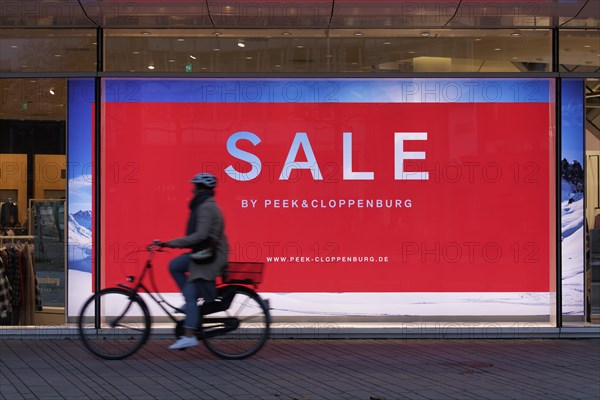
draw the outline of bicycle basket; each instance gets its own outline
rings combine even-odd
[[[256,262],[229,262],[226,274],[223,278],[223,282],[229,284],[243,284],[256,285],[261,283],[263,268],[266,263]]]

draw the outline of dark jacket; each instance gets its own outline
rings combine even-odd
[[[188,267],[189,275],[188,280],[192,281],[201,278],[207,280],[213,280],[218,276],[222,274],[228,262],[229,245],[224,232],[224,220],[220,209],[212,197],[199,204],[195,211],[196,220],[195,223],[195,230],[186,236],[166,242],[167,247],[182,248],[194,248],[210,239],[214,243],[216,243],[216,257],[212,262],[204,264],[197,264],[191,260]]]

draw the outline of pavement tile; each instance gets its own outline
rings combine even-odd
[[[16,340],[0,339],[0,399],[14,400],[95,399],[142,399],[179,400],[183,399],[286,400],[322,400],[478,399],[598,399],[600,392],[600,383],[597,378],[600,367],[600,339],[567,340],[345,340],[270,340],[258,354],[245,360],[220,360],[201,346],[184,352],[167,351],[169,340],[151,340],[135,356],[119,361],[100,360],[88,352],[78,340]]]

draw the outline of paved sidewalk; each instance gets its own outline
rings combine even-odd
[[[120,361],[106,361],[97,359],[85,349],[79,340],[0,340],[0,398],[9,400],[28,399],[156,399],[315,400],[360,399],[365,400],[426,399],[599,399],[600,395],[600,339],[563,340],[272,340],[256,355],[246,360],[230,361],[218,359],[202,346],[185,351],[168,351],[169,340],[152,340],[133,357]]]

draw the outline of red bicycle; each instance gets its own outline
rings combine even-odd
[[[175,324],[175,337],[181,336],[183,331],[181,310],[168,303],[160,294],[155,283],[152,265],[152,260],[156,252],[161,251],[159,246],[152,244],[147,247],[148,258],[139,277],[127,276],[127,284],[120,284],[114,287],[104,289],[92,295],[84,304],[79,314],[78,323],[79,333],[85,347],[98,357],[105,359],[123,359],[133,354],[143,346],[151,335],[152,318],[148,306],[139,293],[147,293],[145,297],[154,300]],[[243,359],[256,353],[264,346],[270,334],[271,319],[268,300],[262,299],[254,289],[261,281],[264,263],[231,262],[228,266],[227,273],[217,287],[217,296],[214,301],[205,303],[197,309],[202,315],[197,331],[197,336],[211,352],[220,357],[228,359]],[[147,276],[150,280],[151,290],[143,283]]]

